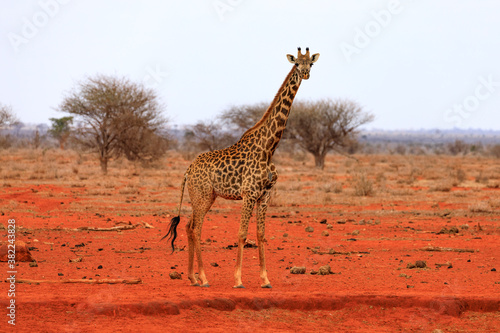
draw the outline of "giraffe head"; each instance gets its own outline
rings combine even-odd
[[[317,61],[319,57],[319,54],[317,53],[311,56],[310,57],[309,48],[306,48],[306,53],[304,54],[301,53],[301,49],[302,48],[298,47],[298,53],[297,57],[292,56],[294,55],[287,54],[288,61],[296,65],[302,76],[302,78],[307,80],[310,76],[310,69],[313,64],[313,63]]]

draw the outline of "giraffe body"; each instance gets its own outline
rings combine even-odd
[[[181,188],[181,201],[179,207],[179,215],[185,185],[187,185],[193,208],[193,214],[186,228],[188,239],[188,277],[193,285],[199,286],[199,279],[202,286],[209,286],[203,266],[200,243],[202,226],[204,217],[217,197],[233,200],[243,200],[238,238],[238,251],[234,276],[236,288],[242,288],[241,271],[244,244],[246,240],[250,218],[255,206],[257,206],[257,237],[259,253],[261,286],[267,288],[271,287],[267,274],[265,262],[265,217],[272,188],[277,181],[278,175],[275,166],[271,161],[273,155],[284,131],[293,100],[301,83],[302,79],[308,79],[311,65],[318,59],[319,53],[309,57],[309,49],[304,56],[299,49],[297,58],[287,54],[289,61],[295,64],[287,76],[270,106],[257,124],[245,132],[239,141],[227,148],[200,154],[192,163],[185,173]],[[172,219],[169,232],[164,238],[171,235],[173,249],[176,236],[176,228],[180,220],[179,216]],[[198,263],[198,280],[194,273],[194,257],[196,253]]]

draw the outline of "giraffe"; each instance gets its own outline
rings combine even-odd
[[[243,134],[239,141],[227,148],[200,154],[187,169],[182,182],[178,215],[171,220],[168,233],[162,239],[169,237],[173,252],[180,217],[185,185],[187,185],[192,205],[192,215],[186,227],[188,239],[188,277],[192,286],[209,287],[202,260],[200,241],[203,219],[217,197],[233,200],[243,200],[238,238],[237,258],[234,272],[235,288],[244,288],[241,277],[242,269],[243,250],[247,235],[249,223],[254,207],[257,206],[257,234],[261,283],[261,288],[272,288],[267,273],[265,258],[265,217],[272,188],[278,177],[275,165],[270,162],[285,129],[291,106],[302,80],[309,78],[311,65],[318,60],[319,54],[310,55],[308,47],[303,55],[299,46],[297,57],[288,54],[287,59],[294,65],[284,81],[274,99],[260,120]],[[196,252],[198,263],[198,280],[194,273],[194,256]]]

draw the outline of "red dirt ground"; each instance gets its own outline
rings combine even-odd
[[[159,241],[166,233],[171,213],[176,210],[176,203],[166,203],[160,199],[167,191],[172,198],[178,197],[178,188],[172,186],[161,192],[148,192],[163,213],[157,214],[143,207],[139,194],[110,190],[110,194],[88,195],[88,187],[29,183],[2,187],[0,194],[0,204],[16,208],[17,213],[2,213],[2,225],[7,226],[7,219],[16,218],[17,239],[26,242],[39,267],[30,267],[28,262],[17,262],[17,279],[47,280],[80,279],[142,279],[141,284],[16,283],[16,332],[152,332],[170,330],[205,332],[235,330],[239,332],[270,331],[274,332],[307,329],[340,332],[497,332],[500,325],[500,234],[498,212],[473,216],[449,216],[458,204],[442,202],[433,208],[434,199],[420,201],[366,202],[361,197],[355,207],[343,204],[270,207],[267,216],[267,260],[272,289],[260,289],[257,248],[245,248],[243,279],[246,289],[232,289],[236,249],[227,247],[235,244],[241,203],[218,199],[205,221],[203,235],[203,252],[210,288],[191,287],[186,277],[187,257],[187,240],[184,230],[190,210],[186,200],[175,251],[172,255],[167,241]],[[81,227],[112,227],[124,224],[136,225],[133,229],[121,231],[94,231],[77,229]],[[0,306],[6,314],[8,283],[3,283]],[[311,274],[328,263],[333,274],[324,276]],[[296,275],[289,273],[292,266],[306,266],[306,274]],[[427,268],[407,268],[407,264],[425,260]],[[12,331],[3,314],[0,331]],[[440,229],[458,227],[458,233],[439,233]],[[498,197],[498,189],[489,189],[484,195]],[[125,206],[137,210],[137,214],[121,213]],[[255,221],[250,226],[250,239],[255,239]],[[171,279],[168,274],[177,271],[183,279]],[[445,248],[440,252],[424,250],[429,246]],[[385,209],[393,213],[385,215],[374,213]],[[304,231],[307,226],[313,227],[313,232]],[[69,262],[76,258],[82,258],[81,262]],[[437,214],[424,214],[439,209]],[[451,267],[435,265],[451,263]]]

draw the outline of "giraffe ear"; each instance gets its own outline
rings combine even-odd
[[[287,58],[290,63],[295,63],[296,59],[293,55],[287,54]]]
[[[311,61],[312,63],[316,62],[318,59],[320,55],[321,54],[317,53],[313,55],[312,54]]]

